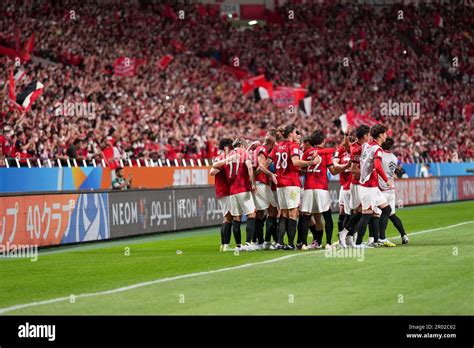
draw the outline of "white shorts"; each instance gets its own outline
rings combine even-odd
[[[252,213],[256,210],[254,201],[252,193],[248,191],[249,192],[244,192],[232,195],[229,196],[230,204],[230,211],[232,216],[236,216],[247,215]]]
[[[350,186],[350,205],[349,203],[350,209],[356,209],[360,206],[361,202],[359,192],[359,186],[361,185],[351,183]]]
[[[300,194],[301,188],[297,186],[290,186],[286,187],[277,188],[277,197],[279,209],[293,209],[298,207],[300,203]]]
[[[387,201],[378,187],[366,187],[359,185],[359,193],[362,206],[362,210],[367,210],[369,209],[374,210],[375,208],[387,203]]]
[[[226,216],[229,211],[230,213],[230,201],[229,196],[226,196],[219,198],[218,201],[220,204],[221,210],[224,218]]]
[[[328,190],[316,189],[308,189],[304,191],[302,202],[301,212],[312,213],[312,214],[317,213],[321,213],[326,211],[330,209],[331,203],[330,194]]]
[[[275,190],[274,192],[272,189],[272,193],[276,203],[276,206],[279,210],[280,208],[280,206],[279,205],[277,191]]]
[[[396,202],[395,192],[392,190],[388,191],[382,191],[382,195],[384,196],[388,203],[391,208],[391,215],[395,214]]]
[[[342,186],[341,186],[340,190],[339,199],[339,204],[344,206],[344,214],[349,215],[351,214],[350,201],[351,193],[350,195],[350,190],[344,190]]]
[[[256,185],[256,193],[252,196],[254,196],[255,205],[257,210],[266,210],[271,204],[274,208],[275,207],[277,206],[274,195],[272,191],[270,186],[259,182],[257,182]]]

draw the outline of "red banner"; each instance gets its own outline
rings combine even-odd
[[[459,200],[463,200],[474,199],[474,176],[461,176],[457,178],[458,182],[458,198]]]
[[[160,59],[157,64],[158,69],[163,70],[165,70],[174,58],[174,57],[168,54],[167,54]]]
[[[121,58],[117,58],[113,65],[114,69],[114,75],[117,76],[134,76],[136,72],[137,64],[137,63],[136,59],[132,58],[124,57],[119,57]]]

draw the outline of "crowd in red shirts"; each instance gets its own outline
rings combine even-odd
[[[11,108],[6,92],[2,94],[0,116],[0,141],[1,157],[17,157],[101,160],[105,158],[171,160],[213,158],[217,152],[216,145],[221,137],[242,137],[260,140],[267,130],[283,123],[292,123],[308,134],[316,128],[324,129],[329,146],[334,146],[342,133],[338,117],[353,108],[388,125],[397,141],[394,151],[402,161],[457,161],[473,159],[473,132],[469,118],[472,111],[472,86],[474,74],[473,8],[455,3],[441,5],[424,4],[417,7],[396,5],[388,7],[328,4],[322,5],[288,4],[275,10],[281,23],[242,30],[204,5],[166,5],[144,1],[120,2],[87,1],[83,3],[30,0],[21,4],[11,0],[0,3],[0,45],[14,48],[19,33],[23,42],[34,32],[33,59],[22,65],[28,76],[16,84],[17,92],[34,78],[45,85],[43,94],[25,115]],[[248,77],[262,73],[277,86],[304,86],[312,97],[311,117],[276,107],[269,99],[256,102],[252,93],[242,95],[241,81],[222,66],[235,64],[235,58]],[[412,102],[420,104],[420,115],[380,115],[381,104],[391,100],[399,103]],[[133,77],[113,76],[113,62],[120,57],[130,57],[143,60]],[[92,115],[67,115],[55,112],[57,104],[66,102],[91,103],[96,107]],[[5,91],[13,62],[8,56],[0,56],[0,88]],[[157,61],[168,53],[174,57],[165,70],[157,67]],[[182,19],[177,15],[184,10]]]

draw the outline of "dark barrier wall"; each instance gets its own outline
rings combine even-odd
[[[93,241],[152,233],[220,225],[222,221],[221,209],[216,199],[213,186],[193,186],[155,190],[103,191],[58,192],[23,195],[0,195],[0,248],[9,250],[13,245],[46,246]],[[413,205],[474,199],[474,176],[396,180],[397,207]],[[340,186],[338,182],[330,182],[331,210],[337,212]]]
[[[5,249],[11,249],[14,245],[43,246],[58,245],[146,234],[147,233],[170,231],[219,225],[223,217],[216,199],[213,186],[197,186],[193,187],[156,190],[139,190],[102,192],[48,193],[11,196],[0,196],[0,245]]]
[[[112,238],[156,232],[171,231],[199,227],[213,226],[221,223],[223,218],[215,197],[213,186],[182,189],[173,189],[113,192],[109,194],[110,214],[110,234]]]

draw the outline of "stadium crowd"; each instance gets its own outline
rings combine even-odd
[[[474,80],[474,46],[472,34],[472,9],[458,4],[378,7],[329,4],[316,6],[288,4],[277,9],[277,23],[245,30],[220,17],[217,11],[201,5],[167,5],[144,1],[123,3],[92,1],[81,2],[29,1],[18,5],[16,1],[8,0],[0,3],[0,45],[14,48],[20,34],[23,42],[34,33],[34,58],[22,65],[28,77],[16,84],[17,92],[34,78],[44,83],[44,92],[28,112],[23,113],[11,107],[7,95],[9,71],[14,62],[6,56],[0,56],[0,87],[4,93],[0,105],[0,141],[1,157],[101,159],[107,154],[120,159],[200,159],[216,157],[219,139],[239,135],[252,139],[261,139],[268,129],[283,123],[291,123],[308,133],[317,128],[325,130],[327,144],[334,147],[341,133],[339,116],[352,109],[361,114],[367,114],[389,126],[397,144],[394,152],[403,162],[456,161],[468,160],[474,157],[472,145],[473,133],[468,113],[472,112],[472,84]],[[240,80],[226,66],[233,65],[237,56],[240,68],[249,71],[249,77],[263,73],[274,85],[306,87],[312,97],[312,116],[303,116],[275,106],[270,99],[255,101],[253,94],[243,95]],[[420,115],[384,116],[380,114],[380,105],[389,101],[420,103]],[[57,104],[65,102],[94,103],[93,115],[66,115],[55,111]],[[134,77],[115,76],[112,64],[118,57],[134,57],[138,66]],[[174,58],[165,69],[159,69],[156,62],[168,53]],[[178,18],[179,10],[183,10],[184,18]],[[348,57],[348,66],[342,63]]]

